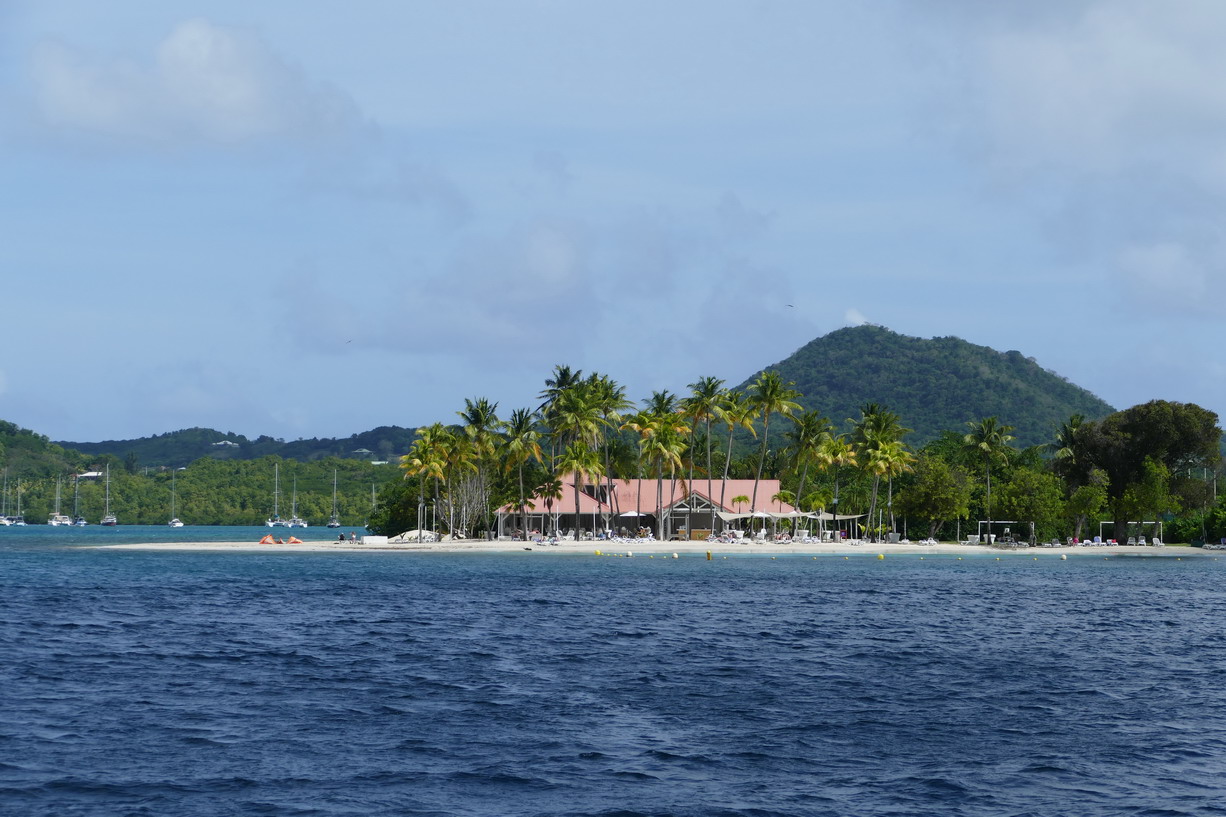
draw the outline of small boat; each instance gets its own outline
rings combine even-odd
[[[184,523],[175,516],[176,502],[175,477],[175,472],[172,470],[171,503],[171,518],[168,524],[169,527],[174,528],[184,527]]]
[[[332,510],[330,518],[326,525],[329,528],[338,528],[342,526],[339,520],[337,498],[337,472],[334,468],[334,479],[332,503]]]
[[[87,520],[79,513],[79,475],[74,475],[74,511],[72,525],[78,527],[83,527],[88,525]]]
[[[54,512],[49,515],[47,524],[51,526],[71,526],[73,522],[72,518],[62,513],[60,509],[62,480],[57,477]]]
[[[105,486],[105,502],[104,515],[100,521],[100,525],[105,526],[118,526],[117,517],[110,512],[109,477],[109,462],[106,467]]]

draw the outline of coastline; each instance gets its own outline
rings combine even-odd
[[[256,542],[177,542],[99,545],[90,546],[99,549],[222,552],[407,552],[420,553],[547,554],[670,557],[675,553],[679,556],[704,556],[709,551],[714,558],[747,555],[794,556],[910,555],[971,556],[1103,556],[1214,557],[1218,552],[1183,546],[1161,547],[1126,545],[1005,548],[954,543],[927,545],[908,543],[889,544],[885,543],[855,545],[844,543],[779,544],[759,543],[748,545],[700,542],[563,542],[553,545],[504,541],[460,540],[440,542],[392,542],[373,544],[328,541],[287,544],[260,544]]]

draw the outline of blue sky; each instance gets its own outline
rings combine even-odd
[[[0,0],[0,262],[6,330],[0,360],[0,416],[58,439],[86,441],[143,436],[198,425],[279,437],[344,436],[384,424],[411,426],[452,418],[467,396],[497,400],[503,413],[532,404],[555,363],[612,374],[637,399],[714,374],[734,384],[821,334],[865,320],[920,337],[953,335],[1002,350],[1016,349],[1121,408],[1156,398],[1194,402],[1226,414],[1226,366],[1222,361],[1226,203],[1226,7],[1210,2],[1077,1],[983,4],[952,2],[475,2],[89,2]]]

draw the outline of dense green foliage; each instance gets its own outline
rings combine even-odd
[[[739,389],[727,389],[719,378],[699,377],[685,396],[661,390],[636,405],[610,376],[558,366],[546,381],[539,406],[504,410],[486,397],[467,398],[455,424],[437,422],[414,431],[389,426],[342,440],[284,442],[195,428],[141,440],[62,446],[9,423],[0,423],[0,461],[8,477],[7,512],[13,514],[18,484],[27,520],[40,523],[51,509],[59,482],[63,511],[96,521],[102,512],[104,486],[97,476],[74,482],[74,475],[110,469],[112,508],[124,523],[162,524],[169,516],[171,475],[177,479],[177,515],[189,524],[259,524],[273,512],[272,473],[280,462],[282,515],[288,515],[296,479],[299,513],[318,525],[330,515],[332,473],[338,473],[342,522],[390,534],[421,527],[465,536],[491,531],[496,507],[520,508],[534,498],[550,509],[577,475],[588,493],[611,495],[611,481],[626,478],[656,480],[656,518],[663,518],[664,484],[685,483],[698,492],[721,478],[754,480],[750,496],[730,497],[713,488],[712,500],[734,511],[761,507],[760,480],[779,479],[783,500],[806,511],[824,509],[855,517],[853,532],[874,537],[891,533],[952,539],[1013,525],[1013,536],[1042,538],[1090,535],[1110,521],[1117,539],[1138,534],[1126,522],[1162,521],[1170,539],[1226,538],[1226,499],[1217,498],[1221,435],[1216,414],[1194,405],[1156,401],[1119,412],[1013,352],[1002,354],[950,338],[925,342],[874,327],[859,327],[819,339]],[[898,402],[882,402],[873,384]],[[577,518],[577,508],[557,509]]]
[[[174,472],[176,515],[188,525],[227,525],[262,524],[273,513],[274,463],[280,463],[280,514],[289,517],[297,482],[297,512],[314,526],[324,524],[331,515],[333,476],[335,470],[339,518],[346,526],[360,526],[372,515],[372,488],[377,492],[389,483],[401,483],[401,472],[393,465],[377,465],[352,459],[330,458],[308,462],[294,462],[271,456],[255,460],[220,460],[204,457]],[[23,515],[30,524],[42,524],[53,510],[58,481],[61,497],[60,510],[70,516],[78,514],[96,524],[105,510],[105,476],[74,478],[78,474],[110,472],[110,507],[122,524],[165,524],[170,518],[172,468],[141,467],[129,472],[117,455],[89,456],[49,443],[45,438],[9,423],[0,422],[0,457],[8,489],[3,503],[8,515],[16,515],[19,488]]]
[[[262,435],[253,440],[242,435],[203,428],[191,428],[138,439],[91,443],[79,442],[60,442],[59,446],[93,456],[112,455],[129,465],[129,470],[144,466],[167,467],[182,467],[202,457],[227,460],[249,460],[272,456],[305,462],[334,457],[373,461],[391,461],[408,450],[416,436],[414,430],[393,426],[383,426],[345,438],[316,438],[287,441]]]
[[[840,423],[856,416],[860,405],[873,402],[887,406],[904,418],[913,431],[908,440],[921,446],[946,430],[960,428],[969,418],[998,417],[1012,426],[1020,447],[1048,443],[1054,427],[1075,413],[1095,420],[1109,415],[1113,409],[1103,401],[1016,351],[1000,352],[953,337],[925,339],[901,335],[880,327],[870,325],[840,329],[810,342],[785,359],[765,369],[776,371],[804,395],[800,401],[805,408],[822,413]],[[745,391],[758,375],[738,387]]]

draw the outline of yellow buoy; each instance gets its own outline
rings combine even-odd
[[[884,554],[878,554],[877,557],[878,560],[884,560]]]
[[[712,552],[708,550],[707,552],[706,550],[706,558],[708,561],[712,560]]]

